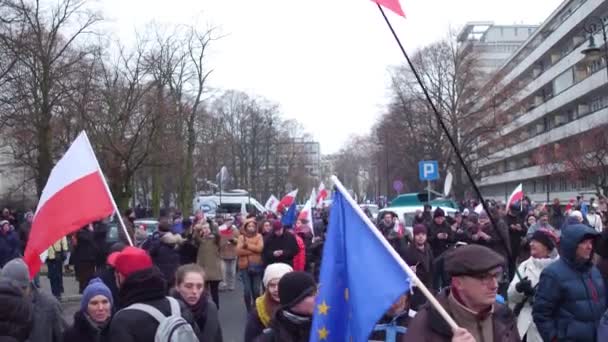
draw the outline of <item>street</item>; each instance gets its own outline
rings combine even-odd
[[[236,290],[231,292],[220,292],[220,303],[221,309],[219,313],[224,342],[242,342],[247,316],[243,302],[242,295],[242,289],[238,285]],[[64,319],[72,325],[74,313],[79,310],[80,304],[78,293],[78,285],[73,276],[66,276],[64,279],[64,287],[66,291],[62,305],[64,312]],[[41,275],[40,280],[41,286],[44,291],[50,292],[50,286],[47,276]]]

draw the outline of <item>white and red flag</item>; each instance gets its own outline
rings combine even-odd
[[[299,189],[297,189],[290,192],[283,197],[280,201],[278,205],[277,210],[280,214],[281,213],[285,210],[283,209],[290,207],[292,203],[294,203],[295,200],[297,196],[298,190]]]
[[[83,130],[53,169],[43,190],[34,217],[24,255],[24,259],[28,266],[31,278],[39,272],[41,265],[41,256],[56,241],[92,222],[106,218],[113,214],[114,208],[113,200],[102,174],[98,162],[85,132]]]
[[[323,203],[323,201],[327,199],[328,195],[328,192],[323,182],[322,181],[319,187],[317,195],[316,204],[317,207],[321,207]]]
[[[510,196],[507,203],[506,208],[508,211],[512,204],[513,204],[519,201],[522,201],[524,196],[523,188],[521,182],[515,189]]]
[[[276,214],[279,203],[279,200],[273,195],[271,195],[267,201],[265,205],[265,209]]]

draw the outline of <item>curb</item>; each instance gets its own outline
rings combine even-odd
[[[82,295],[69,295],[71,296],[66,296],[62,297],[61,301],[62,305],[63,303],[67,303],[80,302],[82,297]]]

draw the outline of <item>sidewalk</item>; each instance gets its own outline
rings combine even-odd
[[[79,288],[78,283],[73,275],[69,276],[64,275],[63,279],[64,285],[64,293],[62,296],[62,302],[72,302],[76,301],[79,302],[82,296],[78,292]],[[40,276],[40,282],[41,290],[51,293],[50,283],[48,278],[46,275],[41,273]]]

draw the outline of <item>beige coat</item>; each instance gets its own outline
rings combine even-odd
[[[206,281],[220,281],[223,279],[221,267],[219,248],[219,237],[216,229],[212,228],[212,232],[210,236],[206,237],[202,237],[196,231],[195,234],[196,240],[199,245],[197,256],[197,264],[205,269]]]
[[[62,252],[66,253],[69,251],[67,239],[68,238],[64,237],[54,243],[48,250],[48,254],[47,259],[50,260],[54,260],[56,257],[56,253]]]

